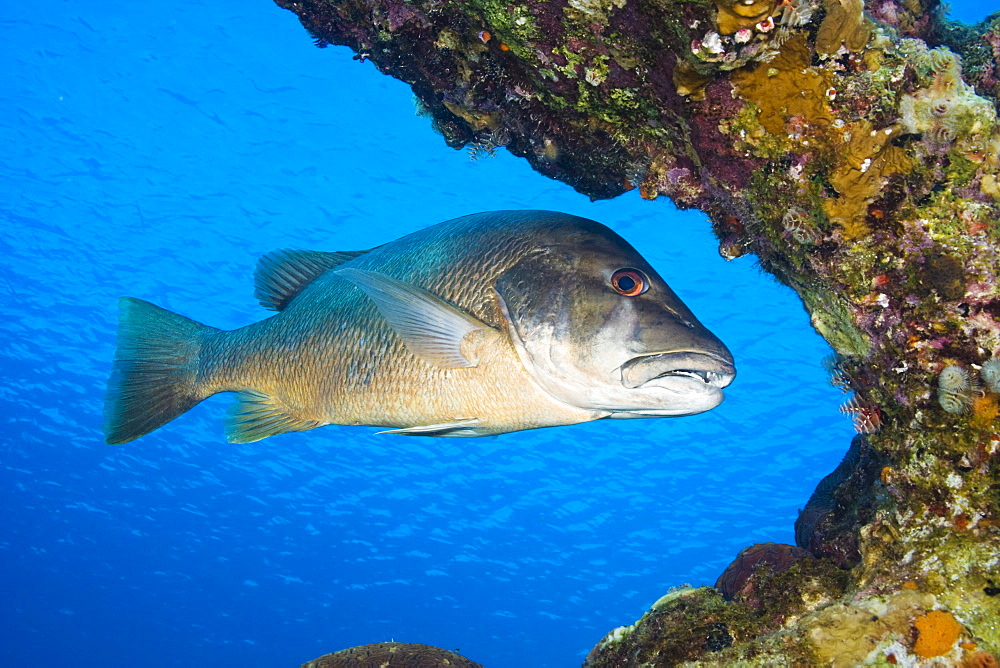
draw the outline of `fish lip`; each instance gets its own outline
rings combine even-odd
[[[707,391],[718,391],[732,383],[737,372],[731,360],[710,352],[686,350],[676,350],[651,353],[632,358],[620,367],[621,383],[630,390],[649,385],[660,385],[656,381],[663,379],[677,380],[690,379],[691,390],[696,390],[700,387]]]

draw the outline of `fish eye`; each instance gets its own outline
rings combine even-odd
[[[611,278],[612,287],[619,293],[625,296],[630,297],[638,296],[646,291],[649,286],[649,282],[643,273],[635,269],[620,269],[613,274]]]

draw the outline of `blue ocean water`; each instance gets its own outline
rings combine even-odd
[[[792,523],[817,481],[839,461],[853,432],[820,365],[829,348],[812,330],[797,298],[757,269],[752,258],[722,261],[703,215],[630,195],[596,204],[506,154],[478,162],[448,147],[415,112],[408,89],[338,48],[316,49],[293,15],[266,2],[73,3],[47,0],[5,7],[0,55],[0,370],[0,664],[23,666],[290,666],[343,647],[393,639],[453,648],[491,668],[576,666],[607,630],[633,621],[671,585],[711,583],[741,548],[757,541],[793,542]],[[113,352],[117,297],[135,295],[217,327],[235,328],[267,316],[252,297],[251,275],[258,255],[277,248],[363,249],[453,216],[499,208],[551,208],[601,220],[632,241],[734,354],[740,373],[723,406],[703,415],[671,420],[611,421],[483,439],[419,439],[374,435],[374,429],[330,427],[239,446],[225,443],[221,423],[230,398],[214,397],[166,427],[126,446],[106,446],[101,435],[102,398]]]

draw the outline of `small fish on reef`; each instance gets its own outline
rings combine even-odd
[[[106,402],[106,441],[112,445],[128,442],[155,430],[217,392],[236,392],[238,400],[226,423],[229,442],[247,442],[331,424],[388,427],[388,433],[431,436],[481,436],[602,419],[680,416],[711,410],[723,400],[722,390],[735,378],[734,360],[724,344],[705,328],[650,265],[625,240],[600,223],[561,213],[541,211],[500,211],[469,215],[430,227],[367,251],[339,252],[280,250],[262,256],[255,272],[255,297],[277,315],[232,331],[214,329],[136,298],[121,298],[118,345]]]

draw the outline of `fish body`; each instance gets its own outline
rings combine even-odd
[[[730,352],[695,317],[640,255],[619,236],[598,222],[554,212],[513,211],[476,214],[441,223],[365,252],[278,251],[262,257],[255,276],[256,296],[277,315],[233,331],[216,330],[137,299],[122,298],[118,348],[106,405],[106,441],[123,444],[153,430],[215,393],[236,391],[239,400],[227,423],[228,440],[239,443],[330,424],[389,427],[392,433],[435,436],[480,436],[615,417],[654,417],[695,413],[715,407],[735,372]]]

